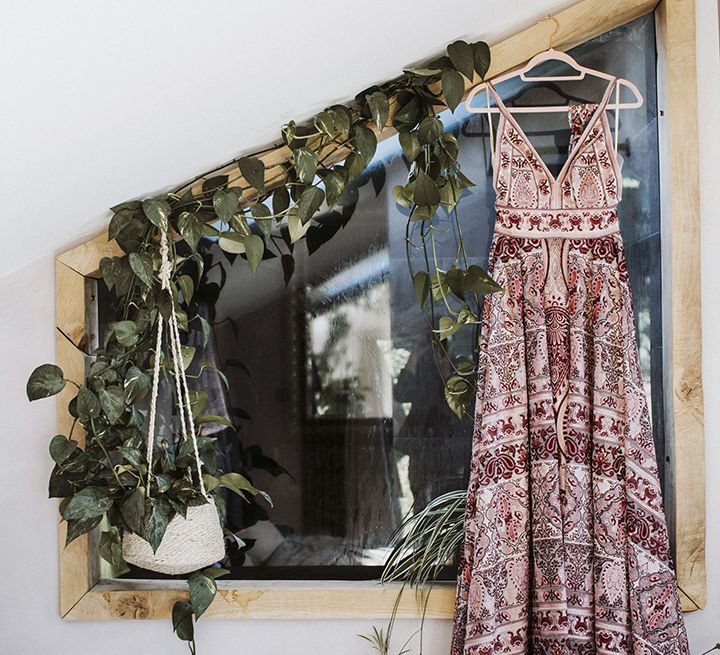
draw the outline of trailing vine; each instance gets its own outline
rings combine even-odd
[[[218,491],[225,488],[250,502],[269,498],[252,484],[250,471],[222,471],[217,440],[207,434],[208,426],[234,427],[227,418],[206,413],[207,393],[192,390],[192,411],[198,429],[202,471],[197,470],[189,443],[178,439],[169,416],[164,437],[157,440],[151,471],[145,462],[145,406],[153,360],[160,356],[162,377],[170,383],[174,374],[166,353],[153,352],[153,336],[159,316],[167,318],[174,306],[186,344],[189,333],[200,333],[206,345],[212,326],[199,310],[201,301],[213,305],[221,288],[208,280],[209,259],[203,238],[212,237],[229,257],[243,257],[253,274],[266,259],[280,258],[286,284],[294,274],[294,250],[300,240],[328,240],[349,219],[357,201],[357,182],[375,155],[379,134],[391,127],[396,130],[409,170],[408,181],[391,192],[407,218],[406,239],[409,266],[414,251],[421,253],[422,269],[410,271],[418,301],[427,319],[436,363],[446,381],[445,393],[449,406],[460,418],[468,412],[473,398],[476,361],[451,358],[447,341],[466,325],[478,331],[481,296],[500,289],[481,267],[469,263],[456,206],[464,190],[474,185],[460,170],[458,139],[446,132],[437,111],[458,107],[467,83],[485,76],[491,58],[487,44],[458,41],[448,46],[447,54],[420,68],[410,69],[387,83],[366,89],[349,105],[332,105],[301,125],[291,121],[280,130],[288,160],[270,163],[270,150],[241,157],[219,171],[160,197],[126,202],[112,208],[107,240],[115,240],[123,253],[100,261],[101,278],[112,296],[117,315],[94,354],[85,380],[68,380],[61,369],[50,363],[36,368],[26,386],[30,401],[58,394],[68,383],[78,388],[67,409],[74,420],[69,433],[52,438],[49,452],[55,463],[49,482],[49,496],[60,498],[60,513],[67,524],[67,543],[101,525],[100,555],[113,565],[122,566],[121,536],[126,530],[144,537],[156,550],[172,517],[206,501],[198,489],[200,475],[224,518],[224,498]],[[195,651],[193,623],[210,605],[217,589],[215,580],[224,570],[212,568],[189,575],[189,600],[178,601],[173,610],[173,628]],[[437,254],[437,213],[442,208],[452,220],[457,247],[452,267],[441,269]],[[159,234],[167,230],[171,235],[172,280],[169,291],[160,288]],[[188,344],[183,347],[184,363],[227,379]],[[265,457],[269,469],[283,469]]]

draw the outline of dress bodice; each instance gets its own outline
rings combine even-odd
[[[520,219],[525,229],[532,230],[532,221],[547,223],[546,228],[558,230],[584,230],[592,227],[593,217],[599,228],[608,225],[607,218],[613,217],[616,224],[615,210],[621,198],[621,179],[620,166],[614,148],[605,108],[615,80],[609,84],[601,103],[570,105],[568,115],[571,135],[568,156],[557,177],[553,176],[543,160],[491,85],[489,86],[500,111],[493,180],[496,193],[496,208],[501,224],[511,218],[517,223]]]

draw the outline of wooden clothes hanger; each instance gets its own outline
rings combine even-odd
[[[555,21],[556,29],[550,37],[550,44],[547,50],[536,55],[523,67],[477,85],[471,89],[464,103],[465,109],[470,113],[487,113],[489,122],[493,113],[500,113],[500,108],[490,105],[489,84],[496,85],[518,76],[523,82],[550,81],[573,81],[582,80],[588,75],[607,80],[615,86],[615,102],[606,105],[605,109],[613,109],[615,114],[615,150],[617,151],[619,119],[619,109],[635,109],[643,105],[644,99],[637,86],[625,78],[617,78],[603,71],[584,66],[568,54],[554,49],[552,45],[553,38],[560,26],[555,18],[548,16],[545,20],[549,19]],[[533,76],[529,74],[536,66],[548,61],[557,61],[565,63],[578,73],[574,75]],[[551,105],[547,106],[519,106],[505,109],[511,113],[530,113],[563,112],[569,111],[569,105]],[[487,105],[479,107],[472,107],[472,99],[481,91],[485,91]],[[624,86],[633,93],[635,99],[631,102],[620,102],[620,89]],[[494,157],[494,143],[492,121],[490,127],[491,150]]]

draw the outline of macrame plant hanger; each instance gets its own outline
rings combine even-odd
[[[523,67],[491,79],[493,86],[518,76],[524,82],[547,81],[571,81],[582,80],[588,75],[604,79],[615,84],[615,102],[606,105],[605,110],[614,110],[614,145],[616,153],[618,148],[619,110],[639,108],[644,102],[643,97],[636,85],[630,81],[623,78],[617,78],[603,71],[584,66],[568,54],[553,48],[553,40],[561,26],[555,17],[548,16],[541,20],[553,20],[556,26],[549,39],[548,49],[535,56]],[[471,89],[464,103],[465,109],[470,113],[487,113],[489,123],[491,154],[494,162],[494,141],[492,123],[492,114],[501,112],[498,108],[490,105],[488,82],[482,82]],[[532,76],[529,72],[546,61],[558,61],[566,64],[576,71],[576,74],[566,75]],[[567,112],[570,105],[530,106],[507,107],[507,111],[514,113],[532,113]],[[632,92],[634,101],[620,103],[620,89],[624,86]],[[486,100],[485,106],[473,107],[472,102],[474,96],[485,90]]]
[[[173,369],[182,440],[191,440],[197,469],[199,489],[207,502],[201,505],[188,507],[186,518],[176,515],[170,522],[156,552],[142,536],[127,531],[123,536],[123,555],[125,560],[142,568],[158,572],[172,574],[188,573],[211,565],[225,556],[224,539],[219,517],[214,501],[208,494],[202,476],[202,461],[200,457],[182,354],[182,346],[174,303],[170,303],[170,315],[167,321],[169,348]],[[148,474],[146,497],[150,498],[158,396],[164,320],[162,315],[158,313],[152,388],[150,403],[146,458]],[[167,230],[161,230],[160,254],[161,258],[160,277],[162,290],[169,291],[172,268],[170,260]],[[192,480],[192,471],[189,466],[188,474]]]

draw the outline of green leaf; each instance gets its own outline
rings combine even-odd
[[[458,40],[448,46],[447,51],[453,66],[458,71],[471,81],[473,80],[474,60],[473,49],[469,44],[462,40]]]
[[[151,199],[143,201],[142,206],[143,211],[148,220],[154,225],[162,230],[168,230],[168,219],[171,212],[171,208],[168,202],[164,200],[154,199]]]
[[[152,258],[146,253],[131,252],[129,256],[129,261],[131,268],[137,277],[148,287],[152,286],[153,278],[153,271]]]
[[[193,608],[190,602],[182,600],[183,601],[176,601],[172,610],[172,618],[173,630],[181,640],[188,641],[193,641],[194,637],[193,612]]]
[[[262,193],[265,188],[265,165],[263,161],[256,157],[242,157],[236,161],[241,173],[247,182],[258,191]]]
[[[286,124],[281,127],[281,134],[283,139],[288,146],[295,140],[296,130],[296,122],[292,120]]]
[[[188,578],[188,584],[191,604],[196,617],[199,618],[211,604],[217,592],[217,586],[214,578],[206,575],[203,572],[197,571],[191,574]]]
[[[393,125],[397,131],[401,132],[410,130],[417,124],[420,114],[421,106],[420,101],[417,96],[413,95],[393,116]]]
[[[65,547],[73,541],[82,535],[89,532],[99,525],[102,519],[102,515],[86,519],[71,519],[67,520],[66,538]]]
[[[124,387],[128,403],[133,405],[135,401],[142,399],[149,391],[151,385],[149,376],[135,366],[131,366],[127,370],[124,381]]]
[[[473,182],[463,174],[461,170],[456,170],[456,175],[461,189],[469,188],[477,185]]]
[[[422,120],[418,128],[418,132],[419,142],[422,144],[428,144],[440,139],[443,133],[443,123],[435,116],[428,116]]]
[[[289,207],[290,199],[289,192],[285,186],[277,188],[273,193],[272,200],[272,211],[276,216],[281,214]]]
[[[248,479],[239,473],[235,472],[222,474],[219,478],[206,474],[203,475],[203,480],[208,491],[221,487],[227,488],[245,499],[248,493],[254,496],[260,494],[272,505],[270,497],[253,486]]]
[[[265,249],[265,243],[262,237],[255,234],[244,237],[244,242],[247,259],[249,267],[252,273],[255,273],[263,257]]]
[[[454,111],[461,101],[465,91],[464,82],[459,72],[447,68],[442,75],[442,89],[445,102],[450,109]]]
[[[325,196],[324,191],[318,187],[311,186],[303,191],[297,206],[298,216],[303,224],[308,222],[318,210],[322,204]]]
[[[129,529],[136,534],[144,537],[145,525],[145,507],[144,503],[145,497],[145,489],[142,487],[137,487],[125,495],[120,505],[120,512]]]
[[[442,316],[439,320],[439,336],[440,340],[444,340],[453,335],[461,326],[461,324],[457,323],[450,317],[446,316]]]
[[[129,320],[121,321],[114,324],[113,327],[115,337],[120,344],[127,347],[131,347],[135,345],[139,338],[139,333],[137,324],[133,321]]]
[[[178,278],[178,284],[182,293],[184,301],[188,304],[191,302],[194,292],[194,283],[192,278],[188,275],[183,275]]]
[[[370,163],[376,151],[377,145],[377,138],[374,132],[369,128],[362,126],[354,126],[352,140],[355,147],[358,151],[364,168]]]
[[[417,299],[421,307],[423,306],[430,292],[430,279],[428,273],[425,271],[418,271],[413,277],[413,283]]]
[[[408,162],[413,162],[417,157],[420,151],[420,145],[418,137],[415,132],[402,132],[399,136],[399,140],[404,154]]]
[[[62,515],[66,520],[75,519],[89,519],[103,515],[108,510],[113,506],[113,500],[107,487],[94,486],[90,486],[81,490],[71,497],[62,510]]]
[[[245,252],[245,244],[243,235],[228,231],[221,233],[218,242],[219,247],[224,251],[233,254],[240,254]]]
[[[492,279],[483,268],[477,265],[471,265],[467,269],[463,283],[466,290],[470,292],[485,295],[502,291],[503,288]]]
[[[122,554],[122,548],[119,530],[113,526],[110,530],[102,532],[98,548],[100,556],[106,561],[112,565],[118,567],[124,564],[124,560]]]
[[[336,112],[327,109],[317,114],[314,118],[314,124],[318,129],[333,137],[338,131]]]
[[[351,112],[345,105],[337,104],[332,106],[327,110],[333,112],[335,116],[335,123],[339,131],[346,135],[349,134],[351,123]]]
[[[365,97],[370,109],[373,119],[379,130],[382,131],[386,125],[389,113],[389,102],[387,96],[381,91],[375,91],[375,92]]]
[[[78,445],[76,441],[67,439],[63,434],[54,436],[49,445],[49,450],[51,458],[59,465],[66,461],[71,454],[75,451]]]
[[[345,187],[345,178],[338,172],[333,170],[324,177],[323,182],[324,184],[328,207],[332,207],[340,197]]]
[[[250,207],[250,211],[252,216],[257,220],[261,219],[265,219],[271,217],[271,213],[269,208],[265,204],[261,203],[256,203]]]
[[[119,386],[110,386],[105,389],[101,389],[98,394],[101,408],[105,414],[110,425],[114,425],[123,413],[125,409],[125,393]]]
[[[204,223],[198,215],[192,212],[183,212],[178,219],[178,229],[181,235],[191,248],[195,251],[199,242],[202,237]]]
[[[181,356],[183,364],[183,370],[187,370],[194,358],[196,354],[197,349],[195,346],[183,345],[181,347]]]
[[[163,497],[153,499],[146,499],[145,515],[146,515],[145,533],[144,537],[151,546],[155,553],[159,547],[168,525],[174,516],[175,512],[168,500]]]
[[[101,406],[97,396],[89,389],[84,386],[79,389],[77,397],[77,413],[80,420],[86,423],[100,415]]]
[[[412,207],[413,202],[412,195],[412,187],[408,189],[408,187],[400,185],[395,185],[392,190],[392,194],[395,202],[403,207],[408,208]]]
[[[218,415],[206,414],[197,417],[196,422],[200,425],[211,423],[223,425],[230,428],[234,428],[233,424],[226,417]]]
[[[454,375],[449,378],[446,382],[444,390],[444,394],[449,407],[458,418],[462,419],[465,413],[469,411],[474,395],[474,388],[471,382],[462,376]]]
[[[416,177],[413,190],[413,200],[417,205],[424,206],[431,206],[440,202],[440,196],[438,188],[434,180],[427,175],[422,169],[418,169],[417,177]]]
[[[239,199],[234,193],[218,189],[213,195],[213,207],[218,217],[226,223],[229,223],[231,219],[239,210]]]
[[[465,300],[464,289],[464,272],[453,266],[446,273],[445,279],[449,288],[455,296],[464,301]]]
[[[108,229],[108,242],[114,239],[125,230],[129,228],[132,229],[133,225],[138,222],[138,219],[142,220],[141,204],[139,202],[135,208],[123,207],[117,209],[110,221]]]
[[[288,210],[287,217],[287,221],[290,239],[292,244],[298,241],[306,234],[312,223],[309,221],[303,223],[300,218],[297,207],[293,207]]]
[[[35,369],[29,377],[26,387],[26,392],[28,400],[32,401],[54,395],[58,393],[64,389],[66,383],[62,369],[54,364],[43,364]]]
[[[302,147],[294,150],[294,155],[295,167],[300,181],[304,184],[310,184],[313,182],[317,168],[317,161],[315,153],[307,147]]]
[[[472,44],[471,45],[473,52],[473,60],[474,68],[480,77],[484,79],[490,66],[491,58],[490,48],[487,43],[480,41]]]

